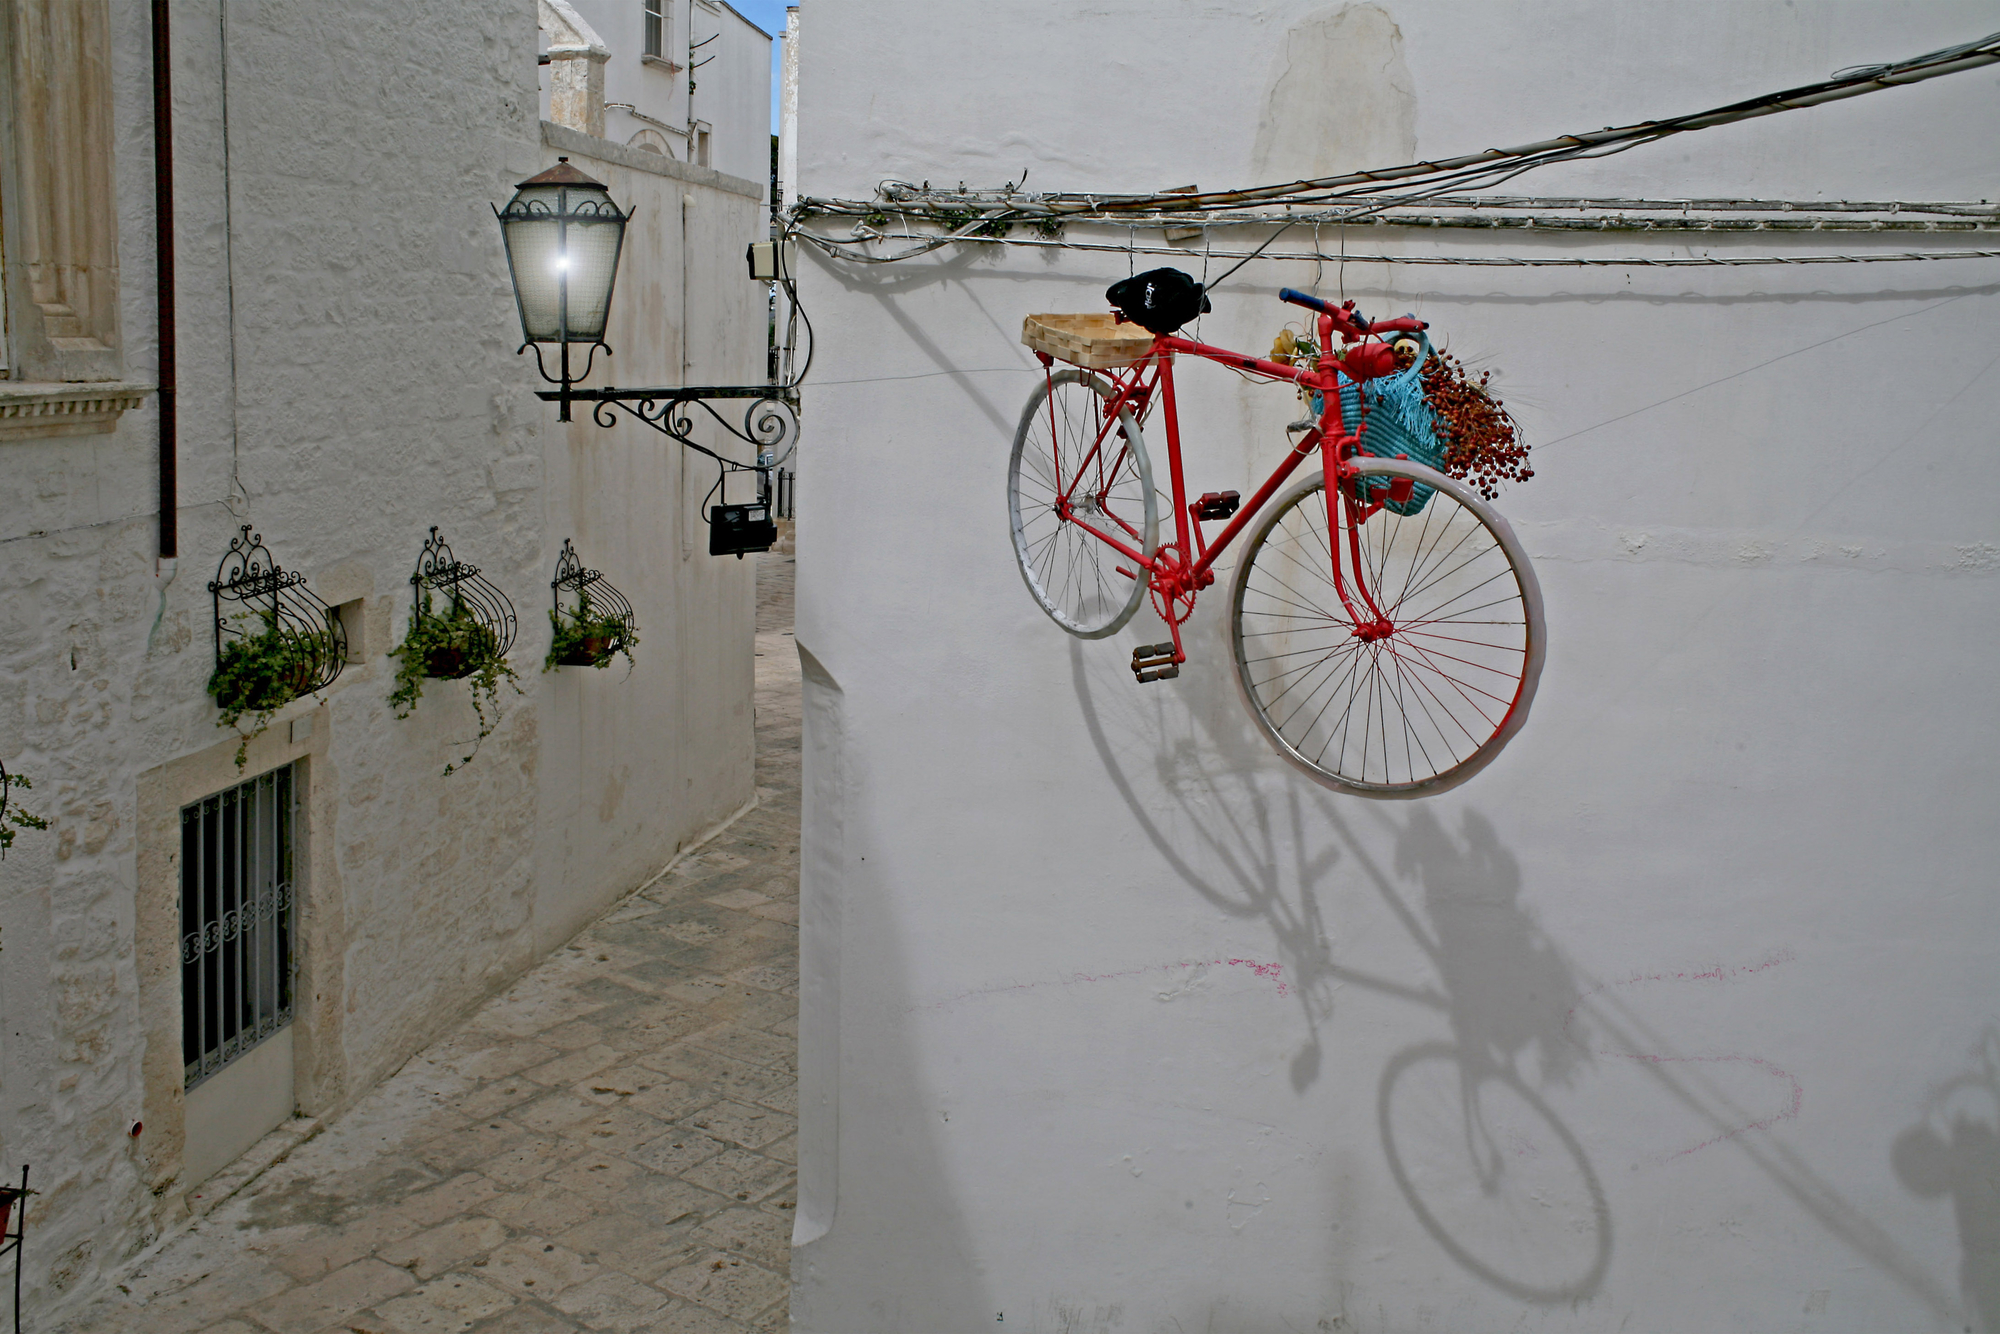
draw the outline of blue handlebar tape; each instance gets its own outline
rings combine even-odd
[[[1317,310],[1323,313],[1334,314],[1337,308],[1318,298],[1292,288],[1283,288],[1278,295],[1281,301]]]

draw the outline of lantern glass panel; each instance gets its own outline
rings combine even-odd
[[[601,187],[564,184],[521,188],[501,217],[525,341],[595,343],[603,338],[626,218]]]

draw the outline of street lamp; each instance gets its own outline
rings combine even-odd
[[[628,215],[615,204],[605,186],[572,166],[564,156],[556,165],[522,182],[504,210],[497,209],[522,328],[523,348],[534,345],[539,365],[543,343],[560,345],[562,395],[559,419],[570,420],[568,387],[586,375],[603,338]],[[591,354],[581,375],[571,376],[569,349],[573,343],[586,346]]]
[[[571,402],[593,403],[591,419],[602,428],[615,424],[618,410],[716,461],[722,474],[711,495],[726,502],[723,486],[731,473],[756,473],[757,499],[749,503],[719,503],[709,507],[710,554],[737,554],[768,549],[777,538],[772,512],[771,471],[788,456],[797,428],[795,385],[783,384],[578,389],[573,386],[588,376],[598,348],[610,351],[603,338],[626,225],[631,215],[612,202],[607,188],[560,158],[555,166],[522,182],[505,209],[497,209],[522,328],[522,351],[533,345],[543,378],[560,387],[537,395],[559,404],[559,420],[571,421]],[[693,406],[704,410],[720,427],[759,452],[757,465],[740,464],[693,440]],[[749,400],[740,428],[722,417],[712,401]],[[543,343],[560,347],[560,376],[550,376],[541,359]],[[582,371],[572,374],[570,346],[585,346],[590,354]]]

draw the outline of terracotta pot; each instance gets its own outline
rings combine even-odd
[[[468,673],[469,653],[464,647],[446,645],[429,649],[425,659],[426,674],[434,678],[456,679]]]
[[[611,636],[587,636],[557,660],[559,665],[576,666],[594,666],[608,655],[614,642]]]

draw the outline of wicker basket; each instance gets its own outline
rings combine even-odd
[[[1153,344],[1153,335],[1138,325],[1118,322],[1112,313],[1066,314],[1031,314],[1025,318],[1021,341],[1028,347],[1056,359],[1079,366],[1096,369],[1126,366],[1138,360]]]

